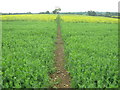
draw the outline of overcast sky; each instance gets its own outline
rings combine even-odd
[[[51,12],[52,11],[57,7],[60,7],[62,11],[60,12],[75,12],[86,11],[91,10],[98,11],[102,11],[107,12],[105,11],[113,12],[117,12],[118,10],[118,1],[120,1],[120,0],[1,0],[0,3],[0,12],[4,12],[2,13],[9,12],[15,13],[18,12],[29,12],[36,13],[44,11],[48,11],[47,10]]]

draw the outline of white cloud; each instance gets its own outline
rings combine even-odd
[[[118,10],[118,1],[120,0],[2,0],[0,3],[0,12],[30,12],[28,11],[32,12],[36,12],[45,11],[49,10],[50,11],[54,10],[56,6],[58,6],[62,9],[62,13],[63,12],[69,11],[68,12],[72,11],[70,12],[83,11],[93,10],[98,11],[113,11],[117,12]]]

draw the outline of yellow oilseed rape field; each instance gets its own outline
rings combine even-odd
[[[10,20],[32,20],[30,21],[34,20],[47,21],[54,21],[52,20],[56,19],[56,15],[52,15],[42,14],[38,15],[40,14],[27,14],[25,15],[2,15],[2,19],[3,21]]]
[[[88,22],[93,23],[118,23],[118,19],[114,18],[103,17],[97,16],[90,16],[76,15],[61,15],[62,20],[65,22],[86,22],[90,23]]]
[[[116,18],[103,17],[97,16],[91,16],[77,15],[61,15],[61,18],[63,22],[81,22],[82,23],[86,22],[90,23],[88,22],[93,23],[118,23],[118,19]],[[32,20],[30,21],[34,20],[47,21],[54,21],[55,20],[57,15],[51,14],[52,15],[44,14],[28,14],[24,15],[4,15],[0,16],[0,18],[1,16],[3,21],[10,20]]]

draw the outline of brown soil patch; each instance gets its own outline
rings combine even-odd
[[[70,88],[70,78],[69,73],[65,70],[64,65],[65,61],[64,63],[64,50],[63,41],[61,36],[61,32],[60,23],[58,23],[57,31],[58,29],[57,34],[56,46],[55,57],[55,66],[57,70],[58,71],[53,74],[49,76],[52,78],[53,82],[59,82],[55,84],[54,83],[54,87],[59,88]]]

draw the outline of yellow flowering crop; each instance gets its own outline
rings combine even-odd
[[[2,15],[2,19],[3,21],[8,20],[35,20],[48,21],[54,21],[56,19],[56,15],[40,14],[25,14],[27,15],[23,14],[25,15]]]
[[[116,18],[100,17],[101,16],[90,16],[76,15],[61,15],[61,19],[65,22],[91,22],[95,23],[93,22],[98,23],[103,23],[101,22],[106,23],[118,23],[118,19]]]
[[[118,23],[118,20],[120,23],[120,19],[119,21],[117,18],[99,17],[101,16],[91,16],[77,15],[60,15],[62,20],[62,21],[67,22],[84,22],[99,23]],[[48,21],[54,21],[55,20],[57,15],[50,14],[52,15],[44,14],[26,14],[22,15],[0,15],[0,18],[1,16],[3,21],[10,20],[33,20]],[[1,17],[0,19],[1,21]]]

